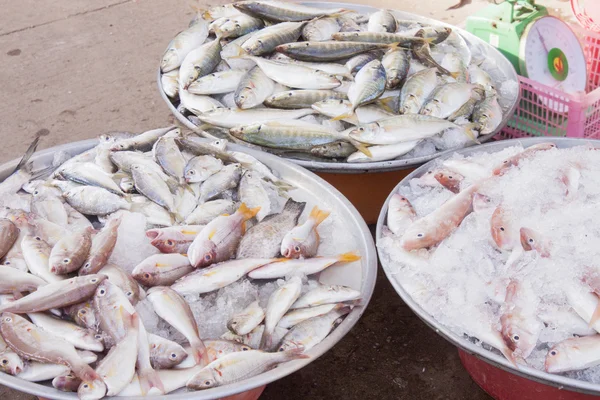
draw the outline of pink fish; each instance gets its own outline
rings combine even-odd
[[[454,193],[458,193],[460,190],[460,185],[464,178],[463,176],[457,173],[444,170],[442,170],[435,173],[434,178],[444,187]]]
[[[406,250],[414,250],[431,247],[437,245],[452,233],[469,213],[472,206],[473,195],[478,189],[478,185],[473,185],[454,196],[436,210],[424,217],[416,221],[408,227],[401,239],[401,246]]]
[[[400,194],[396,193],[391,198],[388,206],[387,225],[394,235],[400,235],[406,227],[416,219],[416,212],[407,198]]]
[[[509,250],[514,248],[518,243],[517,232],[512,223],[512,216],[510,212],[504,208],[502,204],[499,204],[492,215],[490,223],[491,229],[491,235],[497,247],[502,250]]]
[[[536,153],[536,152],[549,150],[557,147],[554,143],[546,142],[548,143],[540,143],[532,146],[515,155],[504,160],[501,165],[495,168],[493,172],[494,175],[502,175],[509,169],[514,166],[517,166],[521,161],[530,157]]]
[[[187,253],[189,247],[197,235],[204,227],[204,225],[187,225],[183,226],[171,227],[156,229],[151,229],[146,232],[146,236],[152,240],[151,244],[163,253],[177,253],[182,254]]]
[[[473,197],[473,211],[477,213],[482,212],[483,212],[494,207],[494,204],[491,198],[483,194],[479,193],[475,193]]]
[[[547,372],[554,373],[559,373],[569,371],[586,369],[600,364],[600,335],[580,337],[567,339],[557,344],[549,350],[545,360],[545,368]]]
[[[529,228],[523,227],[520,230],[520,239],[522,247],[526,251],[537,251],[540,255],[542,257],[546,258],[550,257],[550,252],[551,242],[545,239],[537,232]]]

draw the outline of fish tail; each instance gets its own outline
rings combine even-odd
[[[151,368],[142,371],[138,371],[138,376],[139,382],[143,395],[146,395],[153,388],[158,389],[163,395],[165,392],[164,386],[157,371]]]
[[[473,142],[477,144],[482,144],[477,140],[477,136],[474,131],[476,131],[479,125],[476,123],[471,123],[464,126],[463,127],[465,133]]]
[[[277,188],[279,192],[287,192],[287,191],[295,189],[295,186],[286,182],[282,180],[278,180],[278,181],[272,183],[277,187]]]
[[[231,59],[245,58],[251,55],[244,49],[240,46],[236,44],[231,44],[231,45],[235,51],[235,55],[226,58]]]
[[[259,349],[263,350],[268,349],[272,347],[273,337],[272,333],[268,333],[265,328],[265,330],[261,339],[260,346],[259,344]]]
[[[351,111],[347,113],[342,114],[332,118],[331,121],[339,121],[354,116],[355,112],[355,108],[353,107]]]
[[[239,208],[238,210],[242,215],[244,219],[244,221],[246,221],[254,217],[260,211],[261,207],[257,207],[250,209],[247,207],[245,203],[242,203]]]
[[[597,297],[599,296],[595,296],[598,301],[598,302],[593,314],[592,315],[588,325],[590,326],[588,327],[593,327],[600,318],[600,298]]]
[[[394,100],[394,97],[388,97],[383,99],[379,99],[375,102],[379,105],[385,110],[394,114],[396,113],[394,109],[390,106],[392,105]]]
[[[208,354],[207,353],[206,348],[203,342],[199,339],[193,343],[190,343],[193,357],[196,364],[197,365],[201,364],[205,365],[209,364]]]
[[[352,262],[357,261],[361,259],[361,256],[358,255],[354,252],[347,252],[338,256],[338,262]]]
[[[28,164],[31,157],[35,152],[36,151],[42,136],[44,136],[48,134],[49,133],[38,133],[28,148],[18,164],[13,172],[13,173],[19,170],[24,168]]]
[[[314,206],[314,207],[311,211],[309,218],[314,220],[315,222],[315,228],[320,224],[330,215],[330,211],[319,210],[318,206]]]
[[[304,359],[310,358],[308,355],[304,354],[304,347],[298,347],[300,348],[296,348],[288,350],[284,352],[285,357],[287,360]]]
[[[350,140],[351,144],[359,151],[364,154],[368,157],[371,158],[373,157],[371,152],[366,144],[361,143],[354,140]]]
[[[400,45],[400,42],[395,42],[393,43],[387,44],[382,47],[386,47],[391,50],[397,49],[408,50],[410,50],[409,49]]]
[[[460,76],[460,72],[456,71],[458,72],[450,72],[450,74],[449,74],[452,78],[456,79]]]

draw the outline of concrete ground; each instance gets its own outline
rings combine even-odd
[[[59,0],[42,2],[33,0],[10,1],[0,0],[0,29],[0,122],[0,163],[19,157],[37,132],[50,133],[43,141],[42,148],[93,137],[104,132],[114,130],[142,131],[170,124],[175,121],[158,94],[155,79],[159,59],[171,37],[185,27],[194,14],[197,3],[187,0],[166,1],[158,0]],[[460,364],[456,349],[423,324],[399,298],[380,270],[375,294],[364,316],[350,334],[331,351],[301,371],[268,386],[262,399],[320,399],[342,397],[348,399],[382,398],[415,399],[485,399],[489,397],[473,383]],[[486,0],[475,0],[459,10],[445,11],[455,0],[378,0],[367,2],[372,5],[409,11],[459,25],[466,17],[487,4]],[[0,386],[0,399],[29,400],[33,397]],[[543,2],[564,15],[568,4],[565,0],[548,0]],[[357,3],[365,1],[348,0]]]

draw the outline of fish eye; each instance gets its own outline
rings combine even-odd
[[[88,262],[84,265],[84,268],[89,268],[91,264],[92,263]]]
[[[191,175],[195,175],[195,171],[193,170],[191,170],[187,172],[189,173],[187,174]]]
[[[6,261],[5,260],[4,265],[9,265],[12,263],[10,261]]]
[[[63,261],[64,264],[69,264],[71,261],[71,259],[67,258],[66,257]]]
[[[519,335],[513,335],[512,339],[516,342],[520,340],[520,339]]]
[[[422,238],[424,235],[422,233],[420,233],[416,235],[418,236],[416,237]]]
[[[554,356],[558,354],[557,353],[556,350],[551,350],[550,353],[550,355]]]
[[[88,384],[84,384],[83,387],[83,388],[88,389],[89,387],[89,385]]]
[[[125,292],[126,296],[128,296],[129,297],[133,295],[133,292],[129,291],[126,293]]]
[[[36,189],[33,193],[34,195],[38,195],[39,193],[38,189],[37,191]]]
[[[247,351],[251,349],[250,347],[244,346],[243,348],[242,346],[242,351]]]
[[[534,243],[534,241],[531,237],[528,241],[530,243]]]
[[[305,44],[308,48],[309,44],[307,41]]]
[[[106,294],[106,290],[104,288],[102,289],[98,292],[99,297],[100,296],[104,296]]]
[[[502,231],[505,231],[505,228],[504,227],[500,227],[501,232]]]
[[[280,352],[281,352],[285,351],[284,347],[281,347],[277,350]]]
[[[38,235],[37,237],[36,235],[35,240],[40,241],[41,241],[41,239]]]
[[[7,322],[11,322],[12,320],[12,318],[10,317],[6,317],[5,320]]]
[[[147,280],[148,279],[152,276],[148,273],[145,273],[144,276]]]
[[[296,252],[300,252],[301,248],[300,250],[300,246],[296,245],[294,248],[294,249]]]
[[[233,325],[237,325],[237,321],[232,321],[231,325],[232,324]]]
[[[2,364],[4,365],[8,364],[9,360],[8,362],[8,359],[2,359]]]
[[[170,356],[171,359],[176,359],[177,357],[178,356],[174,353],[171,353]]]
[[[156,343],[152,343],[151,346],[152,349],[156,349],[157,346]]]
[[[89,281],[92,283],[95,283],[99,280],[97,278],[93,278]]]
[[[293,94],[294,93],[290,92],[289,91],[288,96],[292,97],[290,96],[293,96]]]
[[[212,256],[207,254],[204,258],[206,261],[211,261],[212,257]]]
[[[83,309],[79,311],[79,314],[85,315],[87,312],[85,309]]]
[[[99,340],[103,338],[102,337],[100,334],[98,334],[94,336],[96,337],[95,338]]]

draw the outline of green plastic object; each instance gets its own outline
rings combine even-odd
[[[535,4],[535,0],[508,0],[499,4],[492,4],[467,19],[466,30],[497,48],[514,66],[518,74],[521,74],[519,62],[519,58],[521,38],[525,29],[530,23],[539,18],[548,15],[548,11],[545,7]]]

